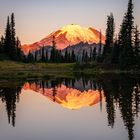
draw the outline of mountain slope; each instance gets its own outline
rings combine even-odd
[[[90,44],[97,43],[95,44],[99,43],[100,37],[100,32],[92,28],[88,28],[82,27],[78,25],[70,24],[72,25],[68,25],[55,32],[52,33],[40,41],[29,45],[23,45],[22,48],[23,52],[26,54],[30,51],[34,51],[38,50],[43,46],[51,46],[52,44],[53,36],[55,36],[55,40],[57,49],[63,50],[69,46],[75,45],[81,42],[88,43]],[[102,43],[105,43],[105,38],[102,34]]]

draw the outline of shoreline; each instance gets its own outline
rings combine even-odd
[[[101,68],[96,67],[96,66],[93,68],[75,69],[75,63],[65,63],[59,64],[41,63],[25,63],[10,61],[0,61],[0,79],[31,79],[46,78],[50,77],[54,78],[65,77],[74,77],[74,75],[93,75],[112,74],[140,74],[140,70],[123,70],[115,69],[109,70]]]

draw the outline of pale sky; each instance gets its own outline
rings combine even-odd
[[[16,28],[17,34],[21,40],[22,44],[26,44],[35,42],[45,37],[50,33],[66,25],[71,24],[78,24],[85,27],[92,27],[98,30],[102,29],[101,30],[105,33],[107,15],[111,12],[113,12],[115,19],[117,31],[118,32],[123,17],[125,12],[126,12],[128,0],[0,0],[0,34],[1,36],[4,32],[5,26],[6,25],[7,15],[11,14],[11,12],[15,12],[16,24]],[[135,8],[134,14],[135,18],[135,24],[139,25],[140,27],[140,19],[139,15],[140,11],[140,0],[134,0]]]

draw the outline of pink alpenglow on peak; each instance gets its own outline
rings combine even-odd
[[[23,45],[22,48],[23,52],[28,55],[29,51],[35,51],[40,49],[40,47],[47,46],[52,46],[53,36],[55,36],[56,48],[60,50],[62,50],[68,47],[69,46],[75,45],[81,42],[86,43],[92,44],[95,43],[99,43],[100,39],[100,32],[95,29],[94,29],[90,27],[88,28],[79,26],[79,25],[72,24],[70,25],[65,26],[58,30],[52,33],[40,41],[29,45]],[[105,37],[106,36],[102,35],[102,42],[104,45],[105,41]]]

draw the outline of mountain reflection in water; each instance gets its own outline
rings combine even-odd
[[[57,103],[62,105],[62,106],[72,110],[79,109],[85,106],[91,106],[99,102],[103,96],[103,95],[102,91],[89,89],[90,90],[80,91],[80,90],[69,87],[67,87],[63,84],[57,86],[51,87],[47,87],[46,85],[40,86],[40,84],[32,83],[25,83],[23,87],[24,90],[32,90],[36,92],[40,93],[48,98],[54,102],[58,102]],[[43,84],[45,84],[44,82]]]
[[[116,110],[119,109],[121,114],[121,117],[126,128],[128,133],[129,140],[134,140],[134,130],[135,120],[139,117],[140,107],[140,80],[139,76],[122,76],[114,75],[110,76],[106,75],[108,76],[103,76],[99,78],[89,77],[90,78],[84,77],[79,77],[74,79],[66,78],[59,79],[53,80],[47,80],[29,81],[23,84],[24,85],[12,86],[7,87],[0,86],[0,96],[1,100],[5,105],[7,113],[9,123],[11,123],[15,127],[16,111],[16,103],[18,103],[20,98],[20,94],[22,94],[22,91],[31,90],[49,99],[53,102],[55,102],[66,108],[74,110],[79,109],[83,107],[93,106],[98,103],[100,103],[100,108],[102,111],[102,101],[105,100],[108,125],[113,128],[115,123],[116,114]]]

